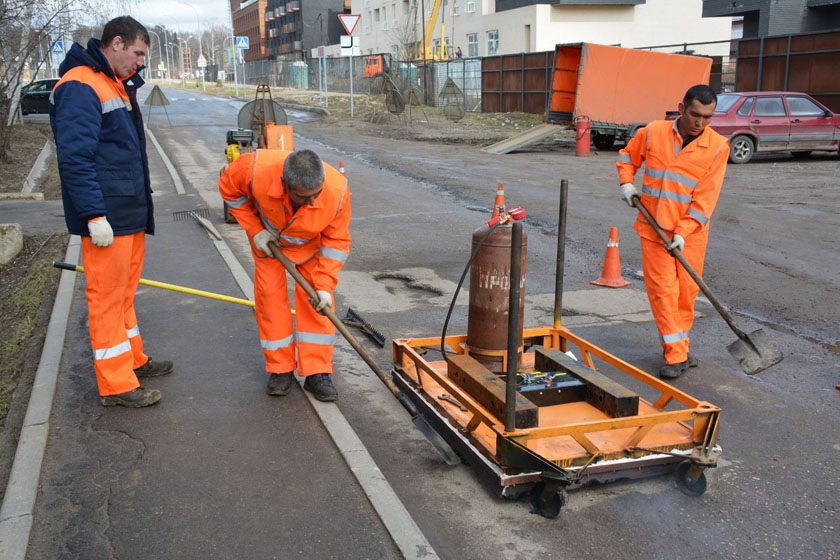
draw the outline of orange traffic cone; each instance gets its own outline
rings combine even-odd
[[[624,287],[631,284],[631,282],[624,280],[621,275],[618,235],[616,227],[612,227],[610,231],[610,236],[608,241],[602,275],[599,279],[590,282],[590,284],[614,288]]]
[[[338,170],[341,174],[346,176],[345,170],[344,167],[344,161],[342,160],[340,160],[339,164],[339,168]]]
[[[496,218],[500,215],[499,208],[500,206],[503,207],[505,206],[505,197],[504,193],[503,182],[499,181],[496,194],[493,210],[492,218]]]

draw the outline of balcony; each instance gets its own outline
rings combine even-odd
[[[302,49],[302,41],[294,41],[293,44],[293,50],[296,51],[301,51]]]
[[[287,12],[295,12],[300,10],[300,0],[292,0],[291,2],[287,2],[286,4],[286,8]]]

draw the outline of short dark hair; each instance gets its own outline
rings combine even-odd
[[[688,89],[682,101],[683,105],[687,107],[691,104],[694,99],[697,99],[702,105],[717,104],[717,96],[713,89],[707,85],[703,84],[698,84]]]
[[[101,39],[101,47],[108,47],[116,37],[121,37],[123,41],[127,46],[133,43],[138,39],[142,40],[146,45],[150,45],[150,37],[148,32],[144,26],[136,20],[130,16],[121,16],[108,21],[105,25]]]
[[[325,180],[325,173],[322,161],[318,155],[311,150],[301,150],[294,152],[287,157],[284,163],[283,170],[283,178],[288,188],[296,188],[304,190],[313,190],[318,188]]]

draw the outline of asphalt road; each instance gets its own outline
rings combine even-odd
[[[786,355],[783,363],[752,378],[742,373],[724,349],[735,338],[709,306],[700,303],[691,349],[703,363],[675,383],[680,389],[723,408],[721,440],[723,455],[718,468],[708,472],[709,490],[699,499],[680,494],[669,476],[576,490],[560,517],[550,521],[530,513],[528,503],[500,499],[466,464],[450,468],[440,461],[387,390],[346,344],[335,349],[340,409],[441,558],[775,558],[840,558],[840,469],[840,393],[833,388],[839,380],[840,358],[826,346],[797,333],[828,342],[838,341],[838,266],[832,237],[838,232],[838,160],[816,156],[812,162],[767,157],[754,164],[730,168],[711,237],[706,279],[738,313],[746,331],[764,326]],[[492,156],[467,147],[415,143],[340,133],[305,115],[293,115],[296,148],[313,148],[333,166],[343,159],[353,193],[352,254],[342,274],[337,294],[338,312],[352,306],[388,337],[438,336],[455,285],[469,255],[470,235],[488,216],[497,180],[505,181],[509,204],[527,208],[529,243],[526,326],[549,325],[553,298],[558,188],[560,178],[571,180],[569,236],[566,264],[567,322],[578,334],[647,371],[655,371],[661,360],[640,280],[630,275],[638,266],[638,244],[630,227],[633,215],[616,197],[615,152],[603,152],[585,160],[565,150]],[[150,126],[183,178],[188,194],[178,207],[206,207],[241,263],[251,271],[247,242],[238,226],[223,224],[216,180],[224,159],[224,132],[234,125],[240,103],[166,89],[171,127],[157,107]],[[634,285],[618,290],[592,287],[587,283],[598,276],[609,227],[620,226],[622,262]],[[248,508],[247,499],[225,501],[225,495],[213,494],[190,505],[195,509],[217,507],[225,520]],[[212,344],[225,344],[218,333],[230,328],[224,316],[214,315],[201,322]],[[217,365],[190,346],[188,357],[196,370],[212,371]],[[335,532],[352,534],[359,529],[351,514],[336,515]],[[457,305],[449,333],[466,332],[466,306]],[[317,503],[305,514],[331,516],[343,508],[340,503]],[[179,261],[160,268],[177,276],[176,270],[201,266],[201,262]],[[202,343],[190,333],[170,332],[170,347],[177,348],[179,337]],[[220,541],[242,526],[213,525]],[[368,346],[383,365],[391,360],[390,350]],[[188,538],[205,530],[183,522],[177,527]],[[303,409],[277,409],[265,413],[293,417]],[[236,349],[236,357],[249,365],[259,360]],[[226,467],[248,471],[247,457]],[[217,407],[243,406],[219,398]]]

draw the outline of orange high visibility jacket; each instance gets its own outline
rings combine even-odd
[[[688,241],[689,235],[708,231],[710,220],[718,199],[724,178],[729,152],[729,144],[725,138],[707,126],[697,139],[684,148],[677,127],[677,121],[654,121],[639,131],[620,152],[617,163],[620,183],[632,183],[636,172],[644,162],[645,168],[641,197],[641,201],[663,230],[678,234]],[[651,240],[659,240],[652,227],[639,215],[634,226],[639,235]]]
[[[238,222],[246,231],[250,239],[264,228],[272,233],[284,254],[297,265],[314,258],[318,260],[312,274],[313,288],[332,292],[337,284],[339,272],[349,255],[350,238],[349,229],[351,214],[350,193],[345,176],[326,163],[324,188],[312,206],[302,206],[294,213],[290,197],[282,186],[283,164],[291,151],[261,149],[241,156],[226,168],[219,180],[220,193]],[[264,255],[254,247],[255,255]]]

